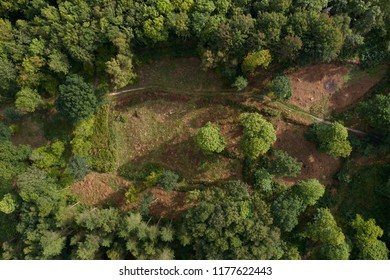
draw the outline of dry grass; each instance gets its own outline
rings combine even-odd
[[[147,163],[154,163],[175,171],[187,179],[211,181],[240,177],[241,162],[229,159],[219,155],[205,156],[196,146],[193,139],[197,129],[201,127],[210,121],[220,126],[223,133],[228,139],[228,150],[238,150],[239,127],[236,121],[239,114],[236,110],[226,106],[214,104],[202,104],[195,100],[183,102],[159,99],[146,101],[140,104],[134,104],[121,109],[120,113],[125,122],[117,121],[114,124],[117,137],[117,143],[119,159],[119,166],[125,164],[140,167]]]

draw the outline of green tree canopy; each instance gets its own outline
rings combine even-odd
[[[16,98],[15,105],[18,111],[24,114],[34,112],[36,109],[42,102],[41,98],[37,91],[29,88],[24,88],[16,94]]]
[[[340,122],[335,122],[329,125],[320,125],[317,130],[316,133],[317,138],[320,144],[319,145],[320,150],[327,153],[333,157],[348,157],[352,151],[352,148],[348,139],[348,131]]]
[[[224,189],[217,188],[213,188],[202,194],[201,202],[187,212],[183,219],[182,230],[180,235],[181,243],[186,246],[190,246],[195,252],[196,259],[280,259],[283,255],[283,243],[280,239],[280,233],[278,229],[272,225],[272,219],[269,213],[268,205],[257,196],[249,195],[248,190],[248,186],[240,182],[231,182],[226,184]]]
[[[296,158],[290,156],[287,152],[280,150],[276,150],[273,152],[273,156],[270,160],[269,165],[269,171],[273,174],[277,175],[278,176],[283,176],[294,177],[299,175],[301,171],[302,165],[301,161],[300,163]]]
[[[272,124],[263,119],[261,115],[257,113],[244,113],[240,115],[239,123],[244,127],[243,136],[241,142],[241,147],[245,156],[254,159],[261,155],[265,154],[269,150],[271,146],[276,140],[276,134]]]
[[[62,116],[63,116],[68,120],[74,123],[91,115],[95,110],[97,106],[97,100],[93,90],[92,86],[86,83],[81,76],[75,75],[71,75],[66,77],[65,84],[59,86],[59,93],[57,101],[57,107]]]
[[[290,82],[289,78],[285,75],[277,75],[272,82],[271,87],[272,92],[279,98],[287,100],[288,99],[292,96],[291,82]]]
[[[199,129],[195,137],[195,141],[199,148],[200,148],[206,153],[211,153],[215,152],[218,153],[222,152],[225,147],[226,143],[226,140],[221,133],[219,128],[215,125],[210,122],[208,122],[205,126]]]
[[[389,252],[385,242],[379,240],[378,238],[382,237],[383,231],[376,223],[374,219],[364,220],[361,215],[357,214],[355,219],[351,223],[352,227],[355,231],[355,243],[357,251],[357,259],[374,260],[387,260]]]

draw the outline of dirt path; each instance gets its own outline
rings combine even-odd
[[[297,112],[311,118],[315,121],[319,123],[332,124],[332,122],[326,120],[315,116],[303,110],[295,108],[283,102],[279,101],[273,101],[277,103],[286,110],[292,112]],[[161,90],[160,86],[155,86],[151,86],[128,89],[116,92],[109,93],[109,96],[116,96],[121,95],[126,93],[137,92],[147,90]],[[199,91],[195,93],[183,92],[183,94],[190,95],[208,94],[219,95],[225,95],[232,92],[227,90],[225,91],[217,91],[213,92]],[[348,127],[346,127],[348,131],[357,134],[364,136],[368,134],[363,131]],[[253,91],[249,91],[245,92],[241,92],[239,96],[253,97],[256,93]],[[165,87],[164,91],[171,91],[171,89],[166,89]]]
[[[282,107],[287,110],[291,112],[297,112],[301,114],[305,115],[320,123],[329,124],[329,125],[333,123],[331,122],[317,117],[309,113],[302,110],[299,110],[288,105],[284,103],[279,101],[274,101],[277,103]],[[358,134],[363,136],[367,135],[367,133],[363,131],[347,127],[346,127],[348,131],[353,133]]]

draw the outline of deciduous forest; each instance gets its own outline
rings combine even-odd
[[[98,259],[172,259],[357,260],[384,260],[389,258],[390,237],[390,2],[385,0],[0,0],[0,260],[63,259],[89,260]]]

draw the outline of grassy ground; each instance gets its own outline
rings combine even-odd
[[[152,60],[137,67],[137,71],[138,77],[137,82],[128,88],[133,88],[149,86],[157,86],[168,89],[172,92],[183,92],[212,91],[210,92],[217,91],[226,90],[223,82],[214,71],[209,70],[207,71],[202,70],[200,60],[195,57],[182,57],[178,58],[164,58],[157,60]],[[226,89],[231,91],[231,88]]]
[[[236,121],[240,112],[236,110],[222,105],[200,104],[195,100],[183,101],[168,101],[161,99],[147,101],[143,103],[122,108],[115,112],[117,117],[113,125],[117,136],[117,143],[119,159],[118,166],[129,165],[140,167],[148,163],[154,163],[177,172],[186,179],[212,181],[239,177],[241,164],[236,160],[232,160],[219,155],[205,156],[196,146],[193,139],[197,129],[204,125],[207,121],[211,121],[219,125],[227,136],[237,135],[239,127]],[[230,137],[229,145],[233,150],[238,140]]]

